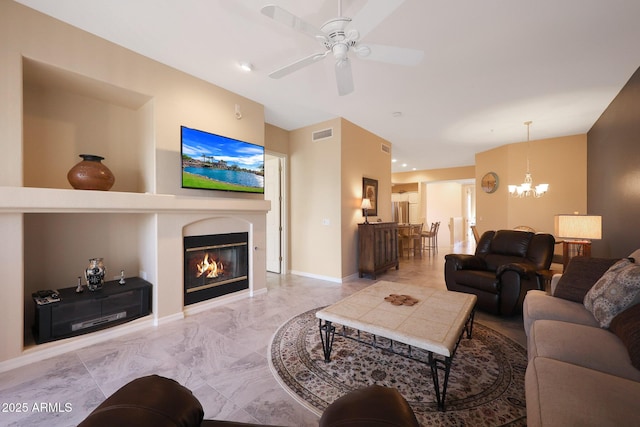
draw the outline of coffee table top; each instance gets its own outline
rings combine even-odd
[[[448,357],[453,353],[457,341],[475,305],[477,297],[471,294],[435,289],[423,286],[384,281],[380,281],[340,301],[317,312],[316,317],[323,320],[332,322],[387,338]],[[394,305],[384,299],[391,294],[407,295],[419,301],[413,306]]]

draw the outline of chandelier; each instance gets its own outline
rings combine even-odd
[[[534,186],[529,167],[529,147],[530,143],[529,138],[529,128],[532,122],[533,121],[527,121],[523,123],[527,126],[527,141],[528,145],[527,150],[527,168],[524,181],[521,185],[508,185],[508,190],[510,195],[517,198],[532,197],[538,198],[543,196],[548,190],[550,184],[539,184]]]

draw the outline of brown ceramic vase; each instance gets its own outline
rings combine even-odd
[[[74,189],[91,190],[98,190],[107,191],[112,187],[115,181],[115,177],[108,167],[102,163],[103,157],[95,155],[84,154],[79,155],[83,160],[71,168],[67,175],[67,179]]]

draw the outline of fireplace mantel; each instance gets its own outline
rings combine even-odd
[[[196,213],[211,213],[218,211],[227,213],[240,212],[267,212],[270,208],[270,201],[258,199],[245,199],[190,197],[162,194],[121,192],[25,187],[0,187],[0,213],[88,213],[92,212],[109,213],[179,213],[183,212]]]

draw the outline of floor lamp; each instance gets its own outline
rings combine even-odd
[[[575,215],[555,215],[555,233],[556,237],[562,239],[563,247],[563,268],[566,269],[570,259],[574,256],[578,255],[591,257],[591,239],[602,239],[602,217],[595,215]]]

